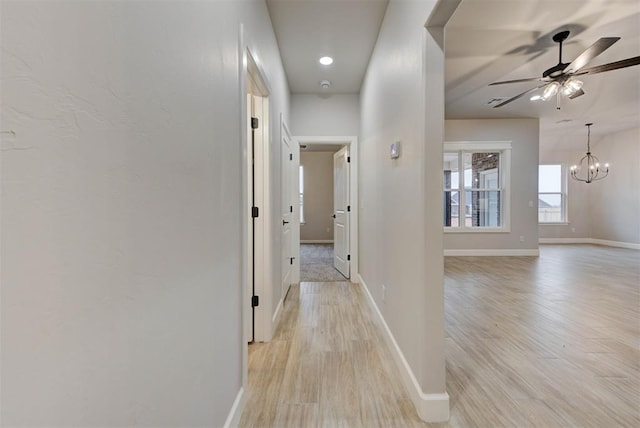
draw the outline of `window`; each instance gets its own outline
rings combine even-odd
[[[565,223],[567,218],[566,213],[566,177],[564,165],[560,164],[547,164],[545,165],[539,165],[538,204],[538,219],[539,223]]]
[[[300,211],[299,209],[300,214],[299,216],[300,224],[301,224],[305,223],[304,218],[304,172],[303,165],[299,165],[299,203]]]
[[[446,231],[508,231],[508,198],[507,189],[510,154],[510,143],[497,143],[445,143],[444,160],[444,225]]]

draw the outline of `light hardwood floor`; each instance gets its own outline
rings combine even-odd
[[[445,263],[445,283],[447,387],[451,402],[451,418],[448,424],[431,426],[479,427],[556,427],[573,426],[596,427],[640,427],[640,251],[597,246],[558,246],[544,245],[540,257],[447,257]],[[274,342],[250,345],[248,402],[240,424],[244,427],[294,427],[337,426],[360,427],[430,426],[420,421],[400,381],[399,375],[359,285],[343,283],[304,283],[291,289]]]

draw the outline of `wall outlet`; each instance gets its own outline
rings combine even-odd
[[[385,302],[386,298],[386,287],[383,283],[383,285],[381,285],[382,295],[382,301]]]
[[[571,230],[572,233],[575,233],[576,231],[575,227],[572,227]]]
[[[521,235],[519,238],[520,242],[524,242],[525,240],[525,236]]]

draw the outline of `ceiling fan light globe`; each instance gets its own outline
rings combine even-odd
[[[559,87],[560,86],[558,82],[552,82],[545,88],[542,97],[545,101],[546,100],[552,97],[557,94]]]
[[[563,94],[567,96],[570,96],[574,94],[582,88],[583,84],[583,82],[579,80],[575,79],[569,79],[568,81],[563,84],[562,90]]]

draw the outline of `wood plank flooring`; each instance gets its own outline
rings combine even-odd
[[[424,426],[418,416],[401,383],[399,375],[359,285],[346,282],[330,282],[324,283],[304,282],[297,286],[292,286],[284,308],[283,317],[273,342],[250,344],[249,360],[248,401],[240,422],[241,427],[357,427]]]
[[[640,427],[640,251],[598,246],[559,246],[543,245],[540,258],[520,257],[485,257],[445,258],[445,311],[447,387],[451,402],[451,426]]]
[[[541,246],[541,257],[446,257],[445,262],[445,281],[447,388],[451,402],[451,418],[448,424],[429,425],[420,421],[401,383],[399,375],[360,287],[346,282],[326,283],[305,283],[293,287],[285,305],[282,321],[273,342],[250,345],[247,405],[240,422],[241,427],[385,427],[440,426],[465,427],[640,427],[640,251],[596,246]]]

